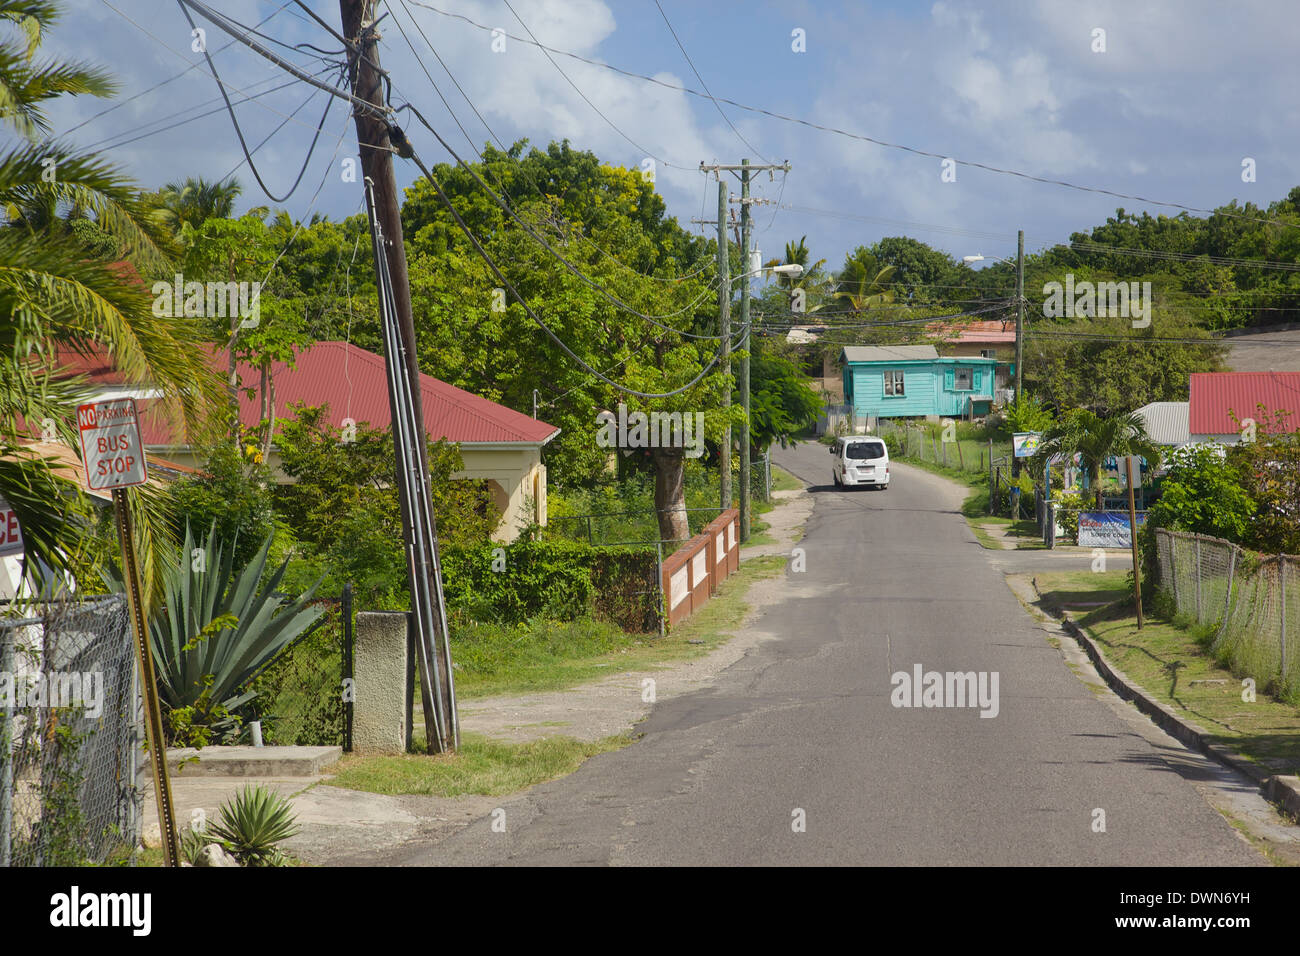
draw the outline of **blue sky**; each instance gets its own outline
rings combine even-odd
[[[942,155],[1196,207],[1214,207],[1235,198],[1267,205],[1300,183],[1300,152],[1297,148],[1300,22],[1288,0],[1146,0],[961,2],[660,2],[687,51],[714,95]],[[1014,255],[1016,229],[1024,229],[1029,252],[1103,221],[1116,210],[1178,213],[1171,209],[958,166],[956,182],[941,181],[941,161],[822,132],[723,106],[751,151],[710,102],[558,56],[557,63],[609,121],[600,118],[538,50],[508,38],[504,52],[493,52],[490,34],[404,0],[389,0],[380,57],[397,85],[394,101],[414,101],[463,156],[468,145],[393,24],[398,20],[477,146],[489,137],[410,23],[412,15],[498,136],[541,144],[565,137],[609,162],[638,168],[648,153],[684,168],[656,165],[656,186],[681,222],[716,210],[716,188],[695,169],[701,161],[788,160],[793,167],[783,189],[761,177],[754,191],[793,208],[757,208],[757,241],[766,257],[805,233],[813,253],[837,266],[852,247],[890,235],[912,235],[953,254]],[[175,113],[172,123],[218,107],[216,83],[201,67],[70,132],[66,131],[114,103],[78,97],[50,109],[57,133],[82,146],[96,146],[140,184],[152,187],[191,175],[219,179],[241,163],[242,154],[225,110],[121,146],[143,123]],[[47,51],[107,66],[118,78],[121,97],[132,96],[200,60],[176,0],[74,0],[45,43]],[[510,0],[519,16],[545,44],[684,86],[701,87],[652,0]],[[314,209],[339,219],[360,209],[359,186],[341,181],[340,161],[356,152],[353,129],[341,104],[334,107],[299,190],[282,206],[298,217]],[[269,186],[279,194],[292,182],[325,102],[321,93],[254,155]],[[208,0],[216,8],[249,25],[273,14],[263,31],[288,43],[335,44],[323,30],[274,0]],[[299,84],[235,108],[251,146],[262,141],[311,91]],[[255,92],[275,83],[272,66],[234,46],[214,57],[226,82]],[[432,5],[522,37],[526,32],[502,0],[431,0]],[[427,163],[448,158],[424,130],[409,130]],[[270,203],[243,166],[243,206]],[[332,25],[339,17],[335,0],[308,1]],[[1256,182],[1241,181],[1245,158],[1255,160]],[[806,52],[792,51],[794,29],[804,30]],[[208,23],[209,49],[227,41]],[[398,160],[399,180],[408,185],[413,169]],[[1105,30],[1105,52],[1094,52],[1096,29]]]

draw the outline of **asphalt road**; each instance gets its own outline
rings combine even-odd
[[[807,571],[785,576],[785,600],[770,606],[754,625],[771,636],[721,675],[713,689],[661,702],[641,728],[645,737],[621,751],[593,758],[570,776],[501,802],[504,816],[485,819],[434,845],[408,844],[383,861],[392,864],[526,864],[1247,865],[1264,862],[1160,752],[1080,683],[1004,583],[993,553],[981,549],[956,509],[962,495],[934,476],[895,463],[890,491],[835,491],[824,446],[808,445],[776,454],[779,463],[815,484],[816,505],[803,542]],[[976,707],[894,707],[892,675],[920,665],[926,671],[998,674],[998,713],[985,719]]]

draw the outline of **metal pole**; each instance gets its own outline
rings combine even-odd
[[[1285,686],[1287,671],[1287,648],[1286,641],[1287,635],[1286,596],[1286,577],[1287,559],[1285,554],[1278,554],[1279,561],[1281,617],[1280,642],[1281,656],[1281,681]]]
[[[742,329],[741,347],[744,351],[740,362],[739,387],[744,414],[739,444],[740,464],[740,500],[739,515],[741,544],[747,542],[750,534],[750,511],[751,499],[750,476],[750,349],[750,281],[749,268],[751,219],[748,200],[750,178],[749,159],[742,159],[741,226],[741,253],[744,270],[741,287],[740,318]]]
[[[381,111],[386,101],[384,78],[379,67],[373,0],[339,0],[343,35],[353,45],[348,55],[348,75],[355,99],[374,105],[375,109],[354,109],[374,252],[384,334],[391,414],[412,607],[419,630],[419,652],[429,751],[455,750],[460,741],[435,522],[432,512],[423,410],[419,397],[419,372],[407,266],[402,235],[399,192],[393,172],[390,131]]]
[[[12,802],[14,785],[13,764],[13,746],[10,738],[13,721],[6,716],[7,708],[0,708],[0,867],[9,867],[11,863]],[[2,628],[0,632],[0,675],[12,675],[15,671],[13,649],[13,628]]]
[[[1017,310],[1015,352],[1016,374],[1015,399],[1018,403],[1022,398],[1023,367],[1024,296],[1024,233],[1021,229],[1018,234],[1017,269]]]
[[[728,186],[718,173],[718,240],[717,263],[719,286],[720,327],[724,389],[722,407],[725,425],[723,440],[720,449],[720,508],[726,511],[731,505],[732,496],[731,479],[731,461],[732,429],[730,423],[730,411],[732,395],[730,344],[731,326],[730,315],[731,289],[729,265],[729,241],[727,237]]]
[[[112,492],[116,523],[119,535],[128,606],[135,638],[136,657],[140,675],[140,689],[146,713],[145,725],[153,772],[155,795],[165,867],[177,867],[180,862],[179,841],[175,823],[163,725],[150,637],[144,617],[141,588],[126,489],[116,487]]]
[[[349,580],[344,587],[341,604],[341,612],[343,616],[344,652],[344,672],[343,677],[347,680],[354,680],[353,592],[353,585]],[[351,753],[353,748],[353,735],[354,703],[352,698],[344,702],[344,751]],[[354,697],[356,685],[353,685],[350,698]]]
[[[1134,577],[1134,592],[1137,615],[1137,624],[1139,629],[1143,628],[1144,624],[1140,584],[1140,567],[1134,497],[1133,482],[1133,456],[1126,456],[1127,470],[1128,498],[1132,560]]]
[[[1202,580],[1201,561],[1201,542],[1198,536],[1195,541],[1196,588],[1195,593],[1196,619],[1199,625],[1202,620],[1202,588],[1201,584]]]

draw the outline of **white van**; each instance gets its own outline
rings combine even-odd
[[[833,471],[833,483],[840,487],[860,486],[864,485],[888,490],[890,480],[888,451],[885,442],[878,437],[866,436],[855,436],[836,439],[829,452],[834,456]]]

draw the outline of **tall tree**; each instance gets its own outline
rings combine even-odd
[[[234,177],[215,184],[201,178],[189,177],[182,182],[167,183],[157,194],[163,219],[176,235],[181,235],[187,225],[192,229],[198,229],[209,219],[231,218],[235,201],[242,192],[242,187]]]

